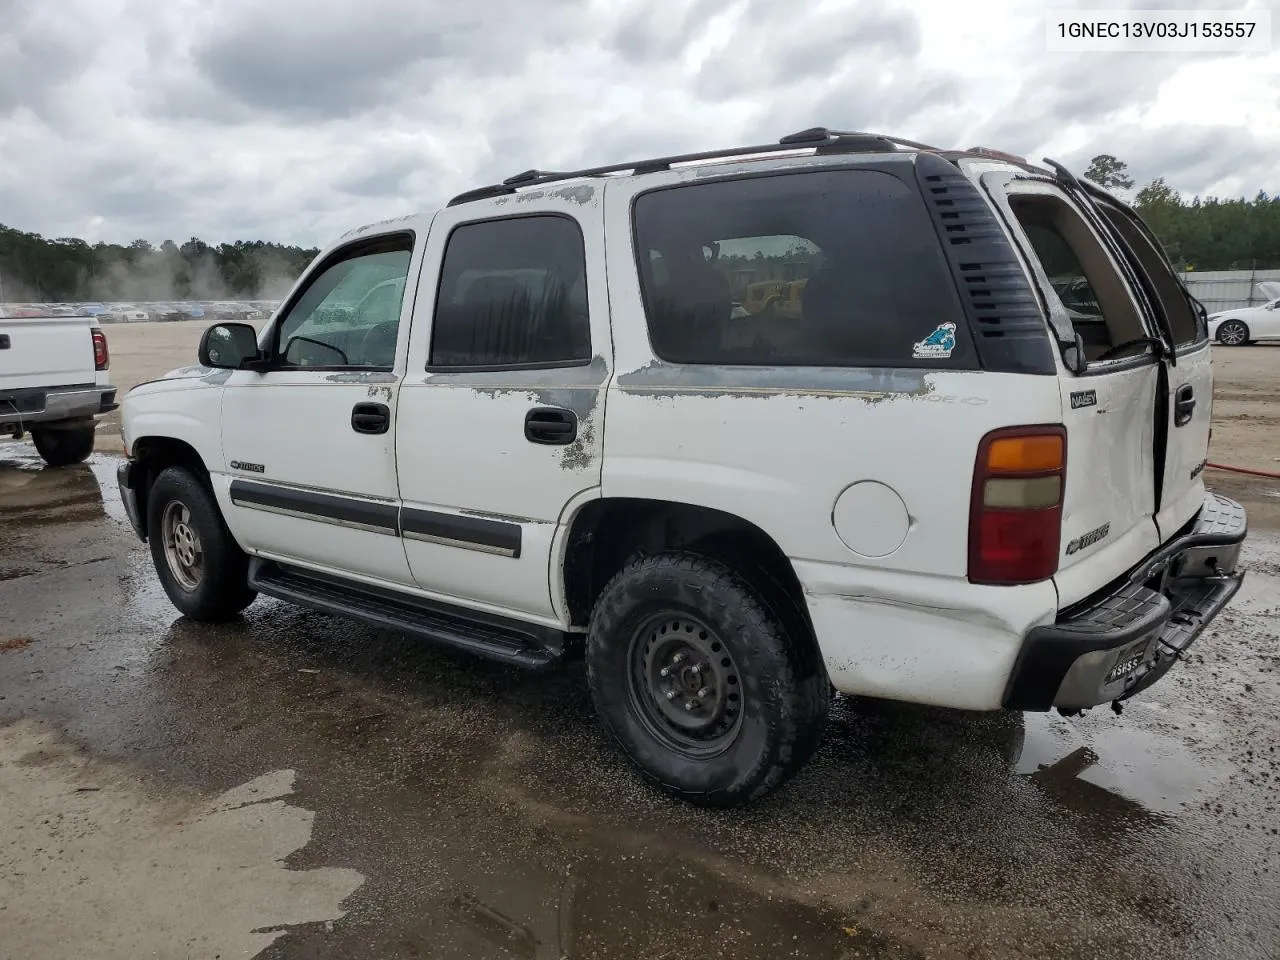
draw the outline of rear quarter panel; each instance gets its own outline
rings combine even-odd
[[[970,502],[976,454],[982,436],[1000,426],[1062,423],[1062,402],[1057,377],[975,371],[885,368],[743,366],[670,363],[657,358],[650,343],[633,249],[628,186],[611,183],[607,206],[608,266],[616,371],[608,392],[601,495],[677,501],[732,513],[759,527],[779,545],[797,572],[832,681],[841,691],[972,709],[996,709],[1025,630],[1056,615],[1057,597],[1052,581],[1017,587],[976,587],[967,581]],[[924,330],[952,317],[921,317]]]

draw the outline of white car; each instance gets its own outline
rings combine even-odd
[[[1128,206],[1066,173],[980,152],[941,152],[890,138],[815,129],[770,144],[561,174],[531,172],[457,197],[441,210],[354,229],[319,254],[260,333],[243,322],[210,325],[194,365],[133,389],[124,402],[120,496],[175,608],[196,621],[234,619],[261,593],[523,667],[546,668],[585,655],[587,681],[604,730],[643,774],[671,794],[708,806],[748,803],[802,767],[821,740],[833,691],[969,710],[1078,710],[1123,702],[1159,680],[1239,590],[1245,510],[1204,488],[1213,377],[1206,323],[1149,231]],[[798,249],[815,262],[795,316],[734,316],[732,290],[784,271]],[[1050,284],[1046,263],[1086,280],[1098,313],[1073,321]]]
[[[101,317],[105,319],[109,318],[112,322],[145,322],[151,319],[150,314],[136,304],[112,304]]]
[[[1259,341],[1280,340],[1280,299],[1279,284],[1269,282],[1257,284],[1266,296],[1276,298],[1260,306],[1224,311],[1209,315],[1210,336],[1220,343],[1230,346],[1240,346]]]

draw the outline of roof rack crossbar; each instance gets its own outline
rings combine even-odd
[[[663,171],[680,164],[810,149],[822,154],[867,152],[891,150],[900,146],[916,149],[936,149],[905,140],[869,133],[833,132],[822,127],[784,137],[776,143],[714,150],[606,165],[579,170],[550,172],[533,169],[512,176],[498,184],[477,188],[458,195],[449,201],[448,206],[515,193],[516,189],[571,179],[600,177],[627,172],[639,174]]]

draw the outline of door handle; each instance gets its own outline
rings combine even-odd
[[[386,404],[378,403],[358,403],[353,408],[351,418],[351,427],[356,433],[371,434],[384,434],[389,430],[390,422],[390,410]]]
[[[1174,421],[1175,427],[1181,427],[1191,421],[1196,403],[1193,387],[1188,383],[1179,387],[1175,393],[1174,408]]]
[[[571,443],[576,439],[577,429],[577,416],[573,411],[561,408],[542,407],[529,410],[525,417],[524,426],[526,439],[533,443],[553,445],[565,445]]]

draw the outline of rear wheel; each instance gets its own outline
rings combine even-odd
[[[1231,346],[1246,345],[1249,341],[1249,331],[1247,325],[1239,320],[1232,319],[1225,322],[1218,327],[1217,338],[1221,344]]]
[[[32,439],[37,450],[45,462],[53,468],[83,462],[93,451],[96,437],[94,424],[63,429],[44,428],[32,430]]]
[[[238,547],[226,526],[212,493],[202,479],[186,468],[170,467],[161,472],[152,486],[148,501],[148,538],[155,568],[168,596],[181,613],[196,621],[219,622],[234,618],[256,598],[256,593],[248,585],[248,557]]]
[[[718,561],[690,554],[663,554],[635,560],[606,586],[591,617],[586,662],[593,700],[605,729],[640,772],[671,794],[699,805],[723,807],[741,805],[774,789],[804,765],[820,741],[831,699],[829,681],[812,640],[787,632],[784,617],[740,574]]]

